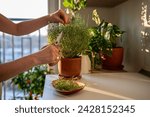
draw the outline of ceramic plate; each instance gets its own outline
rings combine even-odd
[[[57,89],[57,85],[56,87],[57,83],[58,80],[54,80],[52,81],[52,85],[55,89],[55,90],[65,95],[67,95],[75,93],[81,90],[85,87],[85,84],[81,82],[75,81],[72,82],[77,85],[79,86],[76,88],[75,88],[68,90],[66,90],[62,88],[61,91],[58,87]],[[64,83],[65,81],[68,82],[70,81],[68,80],[63,80]]]

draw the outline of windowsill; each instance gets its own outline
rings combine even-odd
[[[51,84],[52,80],[54,80],[58,79],[58,75],[47,75],[46,78],[45,83],[43,96],[43,100],[87,100],[115,100],[126,100],[131,99],[135,100],[139,99],[141,100],[150,99],[150,95],[149,91],[150,87],[150,79],[147,77],[138,73],[128,72],[104,72],[98,72],[100,73],[83,74],[81,79],[80,81],[85,83],[86,85],[86,87],[82,90],[79,92],[72,95],[63,95],[59,93],[53,88]]]

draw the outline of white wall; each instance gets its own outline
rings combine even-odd
[[[146,70],[150,71],[150,23],[149,21],[149,26],[146,26],[147,23],[146,22],[148,20],[150,21],[150,8],[147,7],[150,7],[150,0],[128,0],[128,1],[114,8],[114,10],[116,17],[115,21],[122,27],[122,29],[126,31],[125,39],[123,44],[125,49],[124,63],[126,71],[138,71],[142,68],[144,68]],[[142,12],[144,11],[143,8],[146,4],[147,6],[146,12]],[[144,18],[145,22],[144,20],[143,22],[142,17]],[[147,17],[143,17],[144,16],[148,16]],[[146,23],[144,24],[143,24],[144,22]]]

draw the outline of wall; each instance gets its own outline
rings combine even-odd
[[[96,25],[94,21],[92,21],[92,12],[95,8],[96,9],[99,15],[101,20],[103,20],[103,19],[109,22],[115,23],[114,19],[116,18],[113,18],[113,8],[104,8],[92,7],[88,7],[84,9],[80,11],[80,12],[84,18],[85,18],[89,25],[89,26],[93,26]]]
[[[128,0],[128,1],[114,8],[115,18],[116,23],[124,30],[126,31],[126,33],[123,45],[125,49],[124,63],[126,71],[138,71],[143,68],[144,69],[148,71],[150,71],[150,1],[148,0]],[[148,21],[149,19],[149,23],[148,25]],[[147,4],[147,9],[146,7]]]

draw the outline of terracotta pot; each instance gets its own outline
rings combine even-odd
[[[59,61],[58,65],[58,69],[59,75],[65,77],[65,78],[76,77],[80,76],[81,68],[81,57],[77,58],[63,58]]]
[[[105,56],[103,57],[106,59],[102,60],[102,67],[103,69],[116,70],[122,70],[123,68],[122,62],[123,60],[123,48],[121,47],[116,47],[118,48],[113,48],[112,52],[112,56],[103,55]]]

